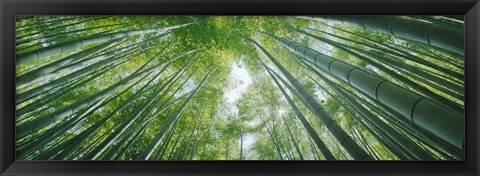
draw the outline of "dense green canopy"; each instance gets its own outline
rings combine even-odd
[[[463,22],[456,18],[437,16],[317,16],[313,17],[223,16],[17,16],[16,54],[16,99],[17,159],[22,160],[460,160],[464,158],[464,87]]]

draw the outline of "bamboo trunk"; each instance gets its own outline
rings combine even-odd
[[[464,54],[464,32],[461,30],[457,30],[437,25],[430,24],[420,21],[401,18],[393,16],[322,16],[320,17],[307,17],[315,20],[332,21],[344,24],[348,24],[354,26],[365,29],[395,36],[395,37],[419,43],[443,50],[444,50],[463,56]]]
[[[174,61],[183,56],[192,53],[197,50],[193,50],[179,55],[168,60],[160,63],[149,68],[139,72],[131,75],[126,78],[103,90],[85,98],[66,107],[58,110],[50,114],[37,118],[28,121],[23,124],[16,127],[16,138],[19,139],[44,127],[61,120],[76,112],[84,107],[91,105],[95,101],[111,94],[112,93],[128,84],[130,81],[140,76],[145,76],[143,75],[149,74],[156,68]]]
[[[460,149],[463,148],[464,138],[464,116],[451,109],[410,91],[402,88],[390,82],[366,72],[360,68],[356,68],[350,65],[309,48],[305,47],[298,43],[271,35],[268,35],[287,46],[305,59],[308,60],[327,73],[338,78],[356,88],[364,92],[371,97],[392,108],[414,123],[430,131],[439,137]]]
[[[280,70],[287,78],[295,88],[302,96],[302,98],[308,102],[307,106],[316,111],[314,113],[318,119],[319,118],[335,137],[349,153],[354,158],[358,160],[372,160],[371,156],[366,153],[338,124],[320,105],[320,104],[313,99],[312,95],[310,95],[300,83],[265,49],[261,45],[254,41],[250,39],[248,39],[261,49],[268,57]]]

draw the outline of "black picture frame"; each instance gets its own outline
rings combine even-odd
[[[320,0],[186,0],[37,0],[0,0],[0,10],[1,16],[0,27],[1,31],[0,64],[0,170],[1,176],[26,175],[183,175],[452,175],[472,176],[480,174],[479,153],[479,105],[480,55],[480,5],[479,0]],[[15,161],[15,19],[15,15],[321,15],[353,15],[358,14],[381,15],[465,15],[465,96],[466,124],[465,161],[318,161]]]

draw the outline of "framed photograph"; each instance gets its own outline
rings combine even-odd
[[[479,175],[479,151],[478,112],[480,5],[477,0],[457,2],[452,0],[422,1],[259,1],[227,1],[131,1],[123,0],[101,1],[19,1],[1,1],[0,118],[0,175],[301,175]]]

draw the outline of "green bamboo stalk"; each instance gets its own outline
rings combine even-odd
[[[182,131],[181,134],[177,135],[177,136],[175,140],[175,142],[172,148],[171,149],[168,157],[166,157],[166,160],[171,160],[172,157],[179,141],[180,141],[180,137],[184,136],[183,134],[187,131]]]
[[[180,160],[180,158],[179,157],[181,152],[184,147],[187,137],[187,135],[182,135],[182,139],[179,146],[178,145],[178,149],[177,147],[173,156],[172,154],[173,157],[169,158],[169,160]]]
[[[179,125],[177,125],[179,121],[176,121],[173,125],[172,129],[170,130],[166,140],[163,143],[156,157],[155,156],[156,160],[160,160],[164,158],[163,157],[165,153],[168,149],[168,147],[170,143],[171,139],[173,136],[178,126]],[[182,135],[178,135],[177,137],[181,136]],[[177,141],[178,139],[178,138],[174,140]],[[175,148],[175,147],[176,146],[172,147]]]
[[[150,47],[146,47],[148,48],[132,53],[125,53],[125,55],[120,55],[111,57],[106,59],[90,65],[86,67],[73,72],[67,75],[51,81],[47,83],[29,90],[16,95],[16,103],[19,104],[32,98],[46,91],[48,91],[72,79],[85,75],[94,71],[96,71],[100,68],[105,66],[110,67],[108,70],[115,68],[115,67],[128,61],[134,57],[137,54],[145,51],[150,49]],[[66,71],[59,70],[55,71],[54,70],[55,74],[50,74],[48,77],[54,76],[64,72],[68,72],[71,68],[69,67],[61,69]],[[75,68],[81,66],[81,64],[75,64]],[[107,66],[108,63],[114,66],[114,67]],[[114,62],[119,61],[118,64]]]
[[[66,141],[67,145],[61,148],[57,149],[57,154],[52,159],[67,159],[68,155],[72,156],[72,151],[88,142],[89,137],[93,137],[92,135],[96,134],[105,123],[112,118],[112,114],[104,117],[88,128],[77,135],[73,138]],[[67,124],[70,126],[74,126],[80,121],[94,113],[96,109],[100,108],[105,106],[106,103],[100,105],[95,109],[91,112],[85,113],[75,118],[68,120],[72,122]],[[130,103],[139,96],[136,95],[145,93],[144,88],[146,88],[149,83],[147,83],[126,102]],[[123,91],[110,99],[112,100],[121,95],[137,84],[133,84]],[[67,125],[67,129],[59,130],[52,129],[55,133],[61,133],[61,131],[69,130]],[[108,133],[101,136],[103,137],[96,139],[98,140],[92,144],[95,144],[105,137]],[[149,75],[146,75],[140,80],[135,83],[138,83],[140,82]],[[125,106],[120,106],[117,110],[122,108]],[[113,130],[113,126],[112,128],[109,130]],[[49,135],[48,137],[52,138]]]
[[[247,39],[254,43],[255,45],[259,47],[286,77],[308,103],[307,105],[312,109],[316,109],[314,113],[323,123],[349,153],[354,158],[358,160],[371,160],[372,158],[350,137],[326,111],[321,107],[319,103],[315,101],[312,97],[304,88],[299,82],[299,81],[294,78],[270,53],[259,44],[251,39]]]
[[[99,18],[92,18],[81,21],[77,21],[70,24],[67,24],[50,28],[42,29],[44,31],[52,31],[56,30],[60,28],[65,28],[69,26],[72,26],[88,22],[93,20],[97,20],[105,18],[109,18],[107,17],[101,17]],[[17,39],[18,42],[20,39],[27,38],[30,36],[34,36],[34,35],[42,33],[43,32],[39,31],[37,32],[29,33],[25,35],[17,35],[16,39]],[[59,20],[56,22],[62,21],[64,20]],[[63,24],[65,23],[60,23]],[[32,31],[34,30],[29,30]],[[70,19],[69,21],[71,21]]]
[[[457,147],[462,148],[464,141],[464,119],[463,115],[456,112],[451,109],[422,96],[409,91],[393,84],[386,80],[382,79],[360,69],[301,45],[295,42],[291,41],[271,35],[269,36],[287,46],[305,59],[315,63],[315,65],[329,74],[337,77],[341,80],[362,91],[371,97],[392,108],[416,124],[430,131],[439,137]]]
[[[377,126],[373,125],[370,126],[373,128],[369,128],[367,124],[361,120],[357,119],[357,122],[361,123],[366,128],[369,133],[375,136],[375,138],[388,148],[390,151],[394,152],[396,156],[403,160],[409,160],[412,158],[407,157],[398,149],[399,145],[392,145],[397,143],[396,141],[392,143],[393,139],[386,135],[386,134],[383,130],[379,130]],[[342,102],[339,100],[334,96],[326,89],[317,82],[311,77],[309,76],[319,87],[330,95],[333,99],[347,110],[347,114],[348,112],[352,117],[356,117],[354,113]],[[305,68],[313,72],[318,75],[319,73],[307,64],[303,63]]]
[[[166,132],[170,129],[172,125],[175,121],[179,120],[187,105],[203,85],[206,80],[214,70],[213,68],[203,79],[200,83],[195,89],[189,96],[178,111],[166,122],[166,124],[156,136],[154,140],[151,142],[140,156],[139,159],[148,160],[153,153],[154,149],[158,146],[165,135]]]
[[[267,70],[267,71],[270,75],[284,96],[287,100],[291,107],[294,111],[298,118],[302,123],[312,139],[313,139],[322,153],[326,160],[336,160],[335,158],[323,141],[321,140],[319,136],[311,125],[301,112],[299,108],[295,105],[293,101],[274,76],[271,72],[271,71],[262,61],[262,63]],[[301,158],[303,158],[302,155]],[[292,138],[293,140],[293,135]]]
[[[156,68],[174,61],[185,55],[195,52],[197,50],[192,50],[176,56],[166,61],[162,62],[140,72],[133,74],[122,80],[103,90],[85,98],[70,105],[64,108],[58,110],[52,113],[29,121],[23,124],[16,127],[16,138],[19,139],[50,124],[63,119],[84,107],[89,106],[93,102],[104,97],[109,95],[119,89],[123,87],[136,77],[142,76],[151,72]]]
[[[66,132],[65,129],[69,127],[71,121],[67,121],[55,127],[58,129],[50,129],[40,134],[35,138],[33,138],[21,144],[17,143],[16,154],[17,159],[26,159],[30,156],[45,158],[46,157],[52,157],[52,155],[58,153],[50,150],[54,149],[58,149],[59,150],[67,146],[66,142],[58,142],[55,141],[64,141],[70,134],[66,135],[62,139],[62,135]],[[96,102],[94,106],[84,111],[81,116],[88,114],[95,110],[97,107],[101,106],[106,103],[105,100],[107,99],[103,99]],[[50,149],[46,152],[53,154],[48,155],[44,153],[37,154],[46,146],[45,144],[53,142],[57,142]],[[56,140],[53,138],[61,138]],[[50,140],[44,140],[45,138]]]
[[[458,19],[453,20],[449,20],[449,22],[443,21],[439,19],[431,17],[432,16],[414,16],[410,17],[418,20],[423,21],[424,21],[438,25],[443,26],[447,28],[452,28],[458,30],[464,30],[464,24],[462,23],[458,23],[457,21]],[[445,15],[443,19],[451,19],[446,16]],[[459,21],[462,21],[463,23],[463,18]],[[450,22],[454,22],[455,20],[455,23],[448,23]]]
[[[462,75],[458,76],[459,73],[448,69],[424,59],[410,53],[381,42],[376,41],[372,39],[359,34],[355,33],[339,28],[330,25],[324,24],[324,25],[336,30],[338,30],[369,42],[363,42],[351,39],[323,31],[315,29],[309,28],[307,29],[314,31],[320,32],[343,40],[351,42],[377,50],[401,58],[420,64],[433,69],[446,73],[450,75],[456,75],[457,78],[463,79]],[[448,63],[454,66],[459,69],[463,69],[463,67],[459,68],[456,64],[449,62]],[[394,45],[398,47],[400,45]],[[445,61],[444,59],[440,61]]]
[[[296,150],[299,156],[300,160],[304,160],[304,158],[302,154],[299,146],[292,133],[290,129],[289,124],[288,124],[286,119],[285,118],[284,116],[283,119],[284,122],[291,139],[294,144]]]
[[[22,108],[17,109],[16,114],[16,120],[20,120],[28,118],[24,115],[26,115],[33,112],[38,113],[42,108],[42,107],[63,96],[75,90],[79,87],[93,80],[97,79],[105,73],[109,71],[109,69],[104,69],[106,70],[98,70],[98,74],[95,75],[85,79],[80,82],[70,85],[64,88],[57,92],[50,94],[45,97],[43,97],[40,99],[22,107]]]
[[[403,117],[403,115],[389,107],[381,103],[356,87],[352,87],[357,90],[357,92],[362,94],[364,97],[357,96],[356,94],[350,94],[355,96],[355,100],[360,100],[371,109],[377,112],[387,119],[390,123],[394,125],[393,127],[398,127],[404,131],[416,137],[416,139],[425,142],[429,142],[432,146],[439,147],[446,151],[457,158],[463,158],[463,153],[459,149],[436,136],[430,132],[418,126],[415,126],[410,120]],[[318,75],[323,75],[316,71],[313,67],[306,63],[307,61],[302,60],[303,66],[307,69],[313,72]],[[395,141],[391,138],[385,135],[381,135],[387,137],[386,139],[390,145],[396,145],[398,141]],[[409,155],[410,153],[402,148],[398,148],[399,151],[403,151],[404,155]],[[341,86],[336,86],[344,91],[349,91]],[[372,102],[375,102],[375,105],[374,105],[364,99],[368,99]],[[380,107],[389,113],[380,111]],[[376,130],[380,133],[386,133],[382,130]],[[397,153],[396,155],[400,157]]]
[[[195,134],[194,144],[189,160],[193,160],[197,152],[198,140],[199,135],[201,131],[197,131],[196,136]]]
[[[299,98],[302,103],[307,104],[307,103],[301,96],[297,90],[296,90],[281,77],[274,71],[271,69],[267,67],[270,72],[274,74],[276,78],[282,82],[284,86],[288,88],[295,96]],[[307,107],[310,111],[314,112],[315,111],[310,108],[311,107]],[[309,140],[311,140],[314,138],[310,137]],[[304,129],[308,132],[306,133],[310,132],[306,129]],[[323,150],[320,147],[318,148],[321,150]],[[315,131],[312,132],[316,133]],[[345,154],[344,157],[346,158]],[[325,149],[328,150],[328,149],[329,148]],[[277,104],[278,106],[278,101]],[[323,143],[322,140],[321,142]],[[321,143],[320,145],[322,145]],[[318,158],[320,158],[319,156]],[[317,135],[318,137],[318,134]],[[336,143],[335,144],[336,146]],[[318,147],[318,144],[317,145]]]
[[[407,150],[419,159],[422,160],[432,160],[433,156],[424,150],[417,144],[413,141],[402,134],[396,131],[387,124],[382,121],[369,111],[358,103],[358,102],[348,96],[348,93],[338,89],[336,84],[327,79],[321,75],[317,74],[317,76],[321,77],[323,81],[325,81],[329,86],[358,112],[361,114],[363,118],[379,128],[390,136],[401,146]],[[319,83],[314,80],[318,85]]]
[[[112,112],[107,115],[86,130],[83,131],[78,135],[79,137],[69,141],[69,145],[65,147],[62,147],[63,151],[56,153],[60,153],[54,158],[59,159],[63,158],[67,155],[73,150],[77,148],[89,138],[89,136],[96,134],[97,131],[106,123],[117,113],[124,108],[130,104],[140,96],[144,94],[155,87],[155,86],[148,87],[148,85],[156,79],[163,71],[163,70],[158,73],[136,92],[126,101],[124,102]],[[75,120],[77,121],[72,122],[71,125],[75,125],[79,120],[83,119],[81,118],[77,120],[76,119],[72,119],[70,120]],[[91,115],[89,114],[88,114],[84,116]],[[123,91],[125,91],[129,89],[129,88],[125,90]],[[148,75],[144,76],[147,77]],[[138,81],[139,82],[142,80]],[[159,84],[161,83],[160,81]]]
[[[313,142],[311,138],[308,138],[309,144],[314,161],[315,160],[319,160],[320,157],[318,156],[317,158],[318,153],[316,151],[315,144],[314,146]],[[338,145],[337,148],[339,149]],[[332,140],[334,140],[333,137]]]
[[[463,70],[463,65],[461,65],[452,60],[445,59],[437,55],[431,55],[425,52],[418,50],[413,50],[407,51],[401,49],[406,47],[392,43],[385,43],[376,41],[366,36],[362,35],[335,27],[330,25],[324,24],[325,25],[336,30],[338,30],[364,40],[370,42],[387,49],[394,51],[399,54],[405,56],[406,59],[412,59],[411,61],[419,63],[427,61],[416,55],[422,55],[436,60],[445,62],[455,67],[460,70]],[[421,65],[424,65],[428,63],[425,63]],[[456,60],[457,62],[460,60]]]
[[[187,146],[183,149],[185,149],[181,157],[180,156],[180,160],[185,160],[185,158],[189,148],[190,148],[191,142],[192,139],[197,128],[199,122],[201,118],[201,115],[199,118],[198,116],[194,126],[193,127],[187,143]]]
[[[272,140],[272,144],[273,143],[275,148],[277,152],[278,157],[280,160],[284,160],[281,153],[279,145],[273,135],[271,131],[268,127],[267,123],[265,126],[269,135]]]
[[[43,36],[33,37],[26,39],[22,40],[18,40],[17,38],[16,45],[18,47],[19,47],[25,44],[27,44],[40,40],[45,40],[49,38],[52,38],[64,35],[63,37],[65,37],[71,34],[80,35],[78,34],[74,34],[80,32],[85,31],[102,28],[117,26],[124,25],[128,25],[133,23],[127,23],[125,24],[115,24],[98,26],[87,28],[80,29],[78,30],[74,30],[66,32],[57,33],[49,35]]]
[[[463,56],[464,54],[464,34],[463,30],[456,30],[437,25],[429,24],[424,22],[408,19],[401,18],[394,16],[323,16],[321,17],[311,17],[311,19],[318,20],[334,21],[365,29],[395,36],[395,37],[415,42],[451,52]]]
[[[50,64],[44,66],[40,68],[26,73],[22,75],[16,77],[16,83],[17,87],[21,87],[23,85],[33,81],[39,78],[42,78],[46,76],[57,69],[70,63],[73,61],[78,60],[93,54],[100,51],[117,42],[118,42],[124,38],[118,38],[96,46],[80,52],[74,54],[66,57]]]
[[[210,132],[213,126],[213,122],[214,118],[213,116],[211,117],[212,119],[210,123],[209,130],[207,132],[207,139],[205,141],[204,148],[203,146],[202,153],[200,159],[201,160],[205,159],[204,158],[204,155],[210,138]]]
[[[459,113],[463,113],[463,109],[456,103],[442,96],[407,78],[387,68],[380,64],[379,64],[371,60],[373,59],[387,65],[394,67],[401,65],[401,62],[396,62],[394,65],[390,64],[386,61],[387,59],[377,55],[363,51],[353,47],[343,44],[321,37],[316,36],[301,30],[294,29],[304,34],[308,35],[317,39],[325,42],[359,58],[378,68],[394,78],[397,79],[406,84],[423,94],[453,109]],[[449,84],[449,88],[451,88],[460,93],[463,94],[463,88],[461,88],[452,84]],[[448,85],[447,83],[437,79],[434,80],[443,85]],[[358,51],[363,54],[370,57],[365,57],[358,54],[352,51],[353,50]],[[409,70],[414,72],[419,71],[414,68],[410,68]],[[432,79],[432,78],[425,74],[420,75]]]
[[[180,70],[164,84],[157,90],[153,94],[153,95],[134,111],[132,116],[121,125],[105,140],[93,150],[84,156],[82,158],[95,160],[100,157],[105,150],[116,140],[120,138],[122,134],[124,134],[127,129],[132,126],[135,121],[141,117],[142,113],[146,112],[150,112],[152,108],[148,108],[157,101],[160,96],[163,90],[175,80],[189,67],[193,59],[192,58],[188,64]]]
[[[43,134],[39,135],[34,139],[29,140],[29,143],[22,145],[18,145],[17,150],[17,157],[23,157],[23,153],[28,153],[34,150],[48,142],[52,141],[56,137],[57,137],[63,133],[68,129],[74,126],[82,120],[88,116],[94,113],[94,111],[114,100],[118,97],[137,84],[133,84],[128,88],[106,101],[102,102],[105,98],[95,103],[95,105],[81,113],[76,117],[68,120],[53,128],[49,129],[45,132]],[[138,83],[143,80],[146,76],[143,78],[136,82]]]
[[[278,137],[278,134],[276,129],[275,120],[273,120],[272,123],[272,133],[274,138],[278,145],[280,150],[285,154],[287,160],[293,160],[292,156],[288,153],[286,147],[283,145],[281,140],[279,139],[282,137]]]
[[[185,24],[158,29],[154,29],[134,30],[129,31],[106,34],[91,36],[86,37],[82,39],[78,39],[57,44],[46,47],[33,51],[16,55],[16,66],[26,64],[39,59],[57,54],[71,49],[78,48],[92,44],[100,42],[112,40],[135,35],[151,33],[156,32],[161,32],[163,33],[168,31],[186,26],[193,24],[192,22]]]

